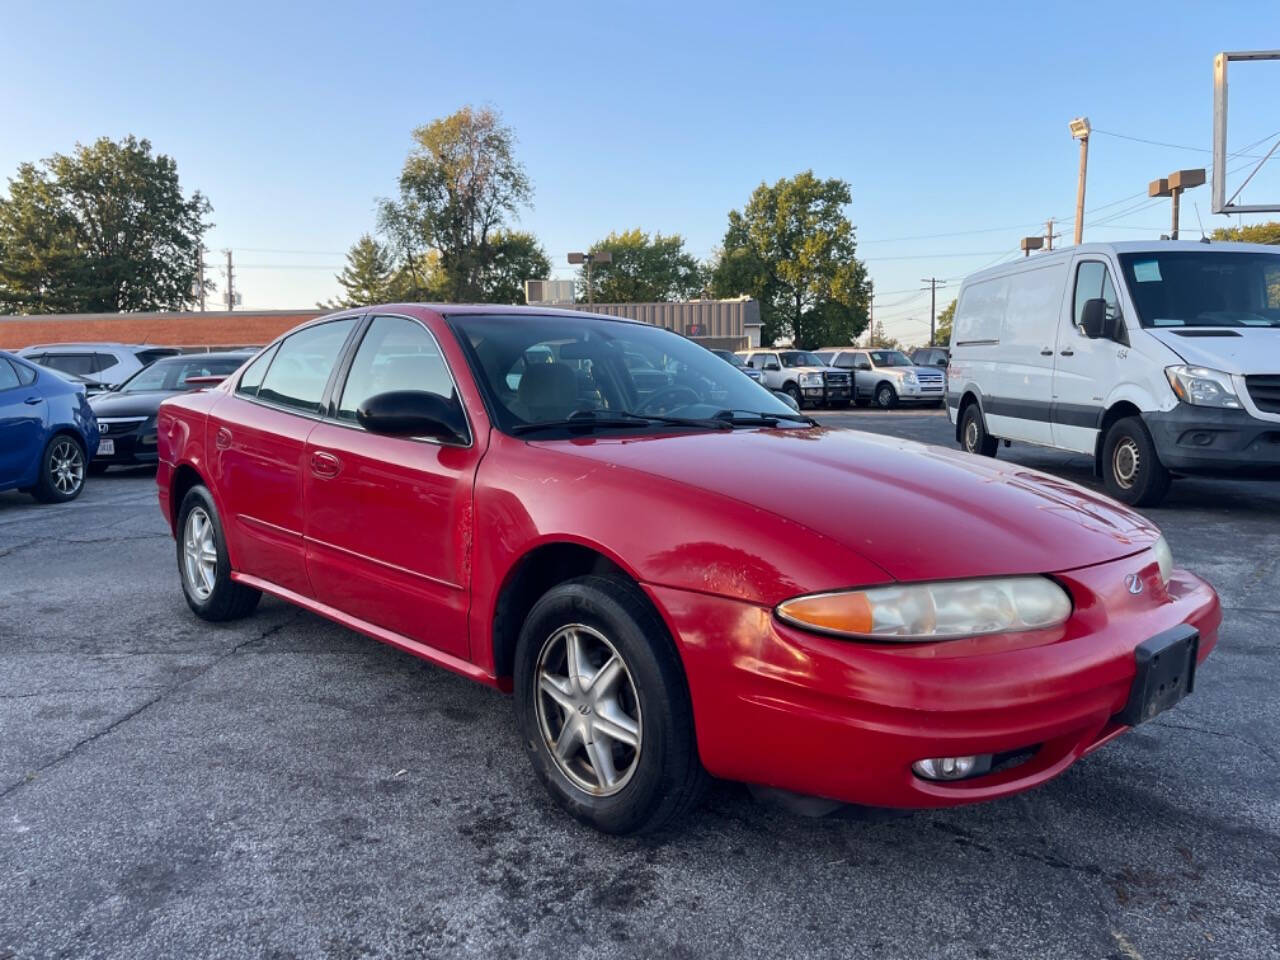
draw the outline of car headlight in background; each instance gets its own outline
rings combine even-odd
[[[1241,404],[1236,394],[1230,375],[1224,372],[1198,366],[1176,365],[1165,368],[1165,372],[1171,387],[1179,400],[1194,405],[1239,409]]]
[[[1065,590],[1049,578],[1038,576],[1016,577],[887,586],[804,596],[783,602],[774,611],[781,620],[799,627],[841,636],[899,642],[930,641],[1047,628],[1065,622],[1073,607]]]
[[[802,373],[799,377],[799,381],[802,386],[821,386],[823,381],[822,373]]]
[[[916,381],[916,377],[913,371],[908,370],[904,373],[903,378],[904,382],[910,383],[914,383]]]
[[[1170,580],[1173,566],[1173,560],[1171,550],[1163,535],[1161,535],[1153,546],[1153,550],[1163,584],[1167,586]]]

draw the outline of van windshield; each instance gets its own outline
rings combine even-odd
[[[1120,254],[1119,260],[1142,327],[1280,327],[1280,254],[1217,251],[1207,248],[1203,251],[1175,251]]]

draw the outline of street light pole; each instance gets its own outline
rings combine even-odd
[[[577,252],[569,253],[567,259],[570,265],[584,265],[587,290],[587,301],[589,305],[593,304],[592,264],[596,262],[603,263],[612,263],[612,255],[610,251],[602,250],[601,251]]]
[[[1072,137],[1080,141],[1080,154],[1074,234],[1074,241],[1077,246],[1082,243],[1087,170],[1088,146],[1091,127],[1087,117],[1078,117],[1070,122],[1069,127]]]
[[[1206,171],[1202,168],[1175,171],[1166,178],[1160,178],[1149,183],[1148,195],[1152,197],[1171,196],[1172,216],[1170,239],[1177,240],[1179,234],[1180,212],[1180,197],[1183,190],[1204,184],[1206,180]]]

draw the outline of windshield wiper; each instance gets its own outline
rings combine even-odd
[[[813,418],[802,414],[789,412],[781,413],[754,411],[736,408],[718,411],[713,417],[719,421],[734,426],[776,426],[779,421],[786,421],[803,423],[809,426],[817,426],[818,422]]]
[[[565,428],[590,430],[599,427],[625,427],[651,423],[658,423],[682,426],[690,426],[708,429],[732,429],[732,424],[720,419],[683,418],[652,414],[641,414],[628,411],[602,411],[580,410],[571,414],[566,418],[533,422],[513,426],[511,433],[521,434],[543,429]]]

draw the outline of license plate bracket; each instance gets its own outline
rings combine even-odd
[[[1121,722],[1133,726],[1150,719],[1169,709],[1193,691],[1199,642],[1199,632],[1188,624],[1182,624],[1149,638],[1137,647],[1134,654],[1136,671],[1128,702],[1118,718]]]
[[[100,456],[110,456],[114,455],[114,439],[101,439],[99,443],[98,454]]]

